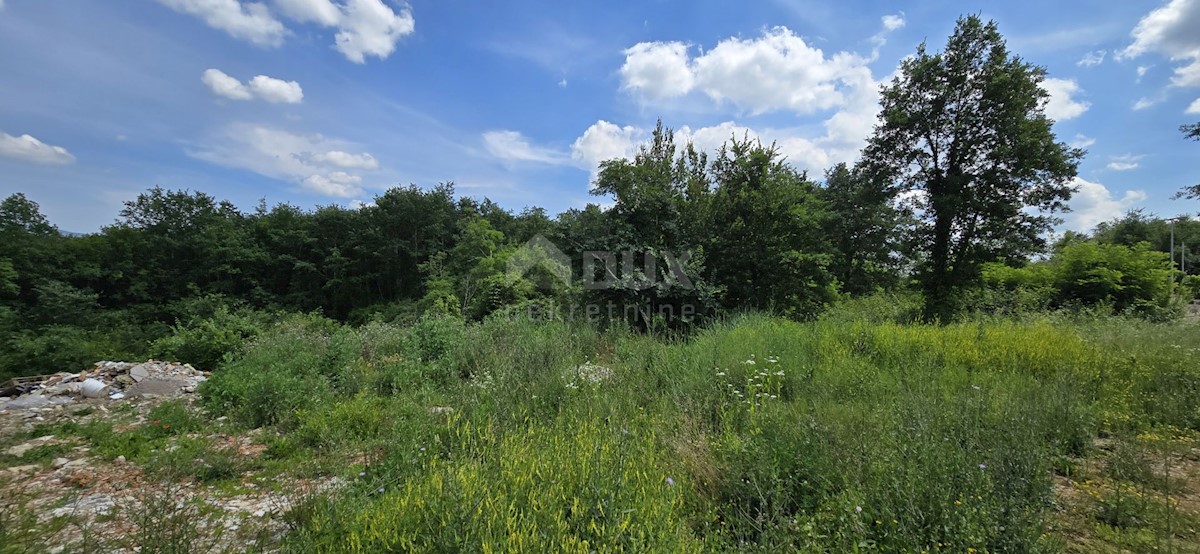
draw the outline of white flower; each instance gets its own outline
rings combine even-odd
[[[726,376],[726,372],[722,371],[720,371],[715,375],[720,376]]]

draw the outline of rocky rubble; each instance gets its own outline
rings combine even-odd
[[[29,378],[14,380],[0,389],[0,410],[20,410],[65,404],[80,399],[97,399],[120,400],[129,396],[152,397],[194,392],[199,383],[207,380],[207,374],[190,365],[151,360],[143,363],[104,361],[96,363],[93,368],[76,373],[60,373],[39,378]]]

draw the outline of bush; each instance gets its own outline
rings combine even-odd
[[[170,334],[153,341],[150,348],[152,355],[161,359],[180,360],[207,370],[216,369],[249,340],[261,333],[267,323],[268,316],[250,311],[231,312],[227,307],[221,306],[210,316],[191,319],[175,325]]]
[[[272,424],[295,424],[297,412],[328,400],[333,392],[328,376],[337,373],[342,359],[330,355],[330,346],[336,326],[316,316],[293,316],[250,342],[241,355],[203,384],[199,388],[204,406],[213,413],[225,414],[242,423],[255,427]]]

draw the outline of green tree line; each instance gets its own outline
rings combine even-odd
[[[931,54],[923,43],[882,90],[881,116],[857,164],[838,164],[817,178],[791,166],[774,145],[735,135],[711,156],[681,142],[662,121],[633,158],[603,161],[592,191],[613,201],[609,208],[594,204],[552,216],[539,207],[511,213],[488,199],[457,198],[453,185],[393,187],[363,207],[266,205],[247,211],[201,192],[154,188],[125,203],[116,222],[91,235],[62,234],[24,194],[13,194],[0,204],[0,376],[61,370],[107,357],[187,354],[204,363],[219,364],[223,344],[235,344],[272,313],[317,311],[342,321],[412,321],[429,315],[479,320],[525,309],[616,304],[620,321],[645,331],[683,331],[732,311],[767,310],[796,319],[811,319],[842,296],[911,289],[922,293],[924,320],[949,322],[965,311],[1012,301],[1016,294],[1037,296],[1039,308],[1100,304],[1164,318],[1179,295],[1169,250],[1168,222],[1136,212],[1098,227],[1092,236],[1072,235],[1052,246],[1046,240],[1073,191],[1070,185],[1084,152],[1057,140],[1046,111],[1045,71],[1010,53],[995,24],[973,16],[961,19],[943,51]],[[521,246],[539,236],[566,253],[572,276],[600,270],[613,286],[594,288],[557,280],[545,264],[517,279],[506,270],[515,257],[531,255]],[[1184,218],[1173,223],[1177,239],[1200,251],[1200,222]],[[592,252],[650,254],[630,266],[588,263]],[[1200,267],[1200,256],[1188,252],[1187,267]]]

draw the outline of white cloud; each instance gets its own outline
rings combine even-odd
[[[871,75],[867,65],[872,59],[855,54],[842,52],[827,57],[820,49],[812,47],[786,27],[776,27],[765,31],[761,37],[751,39],[729,38],[721,41],[711,50],[693,58],[689,57],[688,46],[680,42],[662,42],[640,43],[626,50],[626,61],[621,70],[623,89],[632,91],[645,100],[662,100],[679,97],[698,89],[716,103],[727,102],[755,114],[784,109],[803,115],[844,106],[853,84],[861,82],[861,74]]]
[[[1159,103],[1164,99],[1160,96],[1156,97],[1144,97],[1140,98],[1133,104],[1132,109],[1135,111],[1139,111],[1147,109]]]
[[[486,131],[482,137],[486,148],[491,155],[505,162],[529,162],[549,164],[560,164],[569,162],[567,155],[549,148],[533,146],[520,132],[508,130]]]
[[[406,7],[396,11],[383,0],[345,0],[339,3],[328,0],[274,0],[276,6],[287,17],[301,23],[313,23],[326,27],[336,28],[334,47],[349,60],[356,63],[364,63],[367,57],[373,56],[385,60],[393,52],[398,41],[415,30],[415,22],[411,10]]]
[[[1069,144],[1070,147],[1075,148],[1085,149],[1095,144],[1097,139],[1081,134],[1076,134],[1073,140]]]
[[[4,7],[4,0],[0,0],[0,9],[1,11]]]
[[[1171,0],[1167,4],[1152,11],[1141,20],[1132,32],[1133,42],[1117,56],[1122,59],[1132,59],[1150,52],[1154,52],[1167,56],[1174,61],[1184,61],[1189,63],[1176,68],[1172,83],[1177,86],[1200,86],[1200,34],[1195,31],[1200,28],[1200,0]]]
[[[298,23],[310,23],[336,29],[333,47],[354,63],[364,63],[369,56],[385,59],[393,53],[398,40],[414,32],[415,22],[411,10],[406,6],[396,10],[384,0],[273,0],[275,6],[281,14]],[[202,18],[209,26],[223,30],[233,36],[264,46],[279,46],[290,32],[274,15],[265,4],[238,0],[157,0],[161,3],[177,11]]]
[[[1197,98],[1185,111],[1186,114],[1200,114],[1200,98]]]
[[[262,75],[257,75],[251,79],[248,88],[258,97],[268,102],[275,103],[289,103],[293,104],[300,103],[303,98],[303,90],[296,81],[286,81]]]
[[[303,98],[303,92],[301,86],[296,81],[285,81],[263,75],[254,76],[247,85],[217,69],[207,69],[201,77],[202,82],[208,86],[213,93],[226,98],[237,100],[249,100],[257,98],[273,103],[300,103]]]
[[[1148,66],[1138,66],[1136,70],[1137,78],[1137,82],[1140,82],[1141,80],[1146,74],[1154,65],[1150,65]]]
[[[253,94],[249,90],[241,81],[232,77],[217,69],[208,69],[202,75],[201,79],[204,84],[208,86],[213,93],[226,98],[238,100],[249,100],[253,98]]]
[[[338,31],[335,36],[335,48],[351,61],[357,63],[364,63],[367,56],[374,56],[380,59],[385,59],[394,51],[396,42],[415,31],[415,21],[410,10],[406,8],[402,9],[398,13],[381,0],[347,0],[345,4],[339,7],[342,15],[337,25]]]
[[[805,128],[748,128],[729,121],[715,126],[679,129],[679,139],[691,139],[709,151],[735,134],[761,137],[764,142],[774,142],[795,167],[819,173],[834,163],[854,160],[873,130],[879,109],[879,81],[875,80],[869,66],[879,55],[875,50],[868,56],[845,52],[827,55],[785,27],[774,27],[752,39],[730,38],[720,41],[713,49],[691,56],[688,45],[680,42],[642,42],[625,51],[626,61],[621,71],[622,87],[643,103],[670,105],[665,101],[696,93],[712,102],[715,113],[728,106],[751,115],[781,110],[806,115],[824,111],[833,113],[822,124],[824,133]],[[576,142],[573,157],[593,162],[606,158],[582,153],[584,142],[609,143],[608,137],[623,145],[630,136],[612,123],[598,122]],[[904,26],[903,15],[892,15],[881,18],[882,31],[869,39],[876,48],[884,44],[888,33]],[[622,146],[612,148],[615,153],[626,149]]]
[[[310,159],[317,163],[326,164],[342,168],[373,170],[379,167],[378,161],[369,153],[354,154],[338,150],[331,150],[324,152],[320,152],[312,155]]]
[[[1093,67],[1102,64],[1106,58],[1107,52],[1104,50],[1099,50],[1097,51],[1093,51],[1086,54],[1077,63],[1078,66],[1085,67]]]
[[[281,22],[276,19],[264,4],[253,2],[242,3],[238,0],[158,0],[158,2],[176,11],[200,18],[211,27],[221,30],[236,38],[249,41],[257,45],[275,47],[281,45],[288,31]]]
[[[363,178],[340,171],[335,171],[325,175],[314,174],[304,179],[301,183],[305,188],[322,195],[344,198],[350,198],[362,195],[363,191],[359,186]]]
[[[624,51],[626,60],[620,71],[624,90],[634,91],[651,100],[658,100],[685,95],[693,89],[695,80],[690,64],[686,44],[679,42],[652,42],[637,44]]]
[[[352,145],[343,141],[328,138],[318,134],[298,134],[283,130],[243,123],[235,123],[209,139],[204,147],[190,149],[187,153],[193,157],[227,167],[244,169],[269,177],[295,183],[310,191],[323,195],[344,198],[362,196],[361,175],[344,171],[348,169],[376,169],[379,163],[369,153],[351,154]]]
[[[729,102],[755,115],[783,108],[802,115],[839,107],[845,104],[846,80],[863,71],[869,72],[867,59],[855,54],[842,52],[827,58],[821,50],[810,46],[801,38],[785,27],[777,27],[766,32],[763,37],[747,40],[732,38],[721,41],[717,46],[694,61],[697,86],[716,102]]]
[[[1139,168],[1139,161],[1145,156],[1137,155],[1128,154],[1124,155],[1111,157],[1109,162],[1106,167],[1110,170],[1120,172],[1133,170]]]
[[[568,86],[568,82],[566,78],[562,78],[558,83],[559,88],[565,88]]]
[[[1086,112],[1091,106],[1088,102],[1074,99],[1074,95],[1083,92],[1076,81],[1072,80],[1053,78],[1048,78],[1043,81],[1042,86],[1049,94],[1049,99],[1045,107],[1045,112],[1048,117],[1056,121],[1065,121],[1079,116]]]
[[[883,16],[882,21],[883,26],[886,31],[894,31],[904,27],[906,23],[902,13],[897,15],[887,15]]]
[[[39,164],[52,165],[64,165],[73,163],[76,159],[65,148],[44,143],[30,135],[13,136],[0,131],[0,156]]]
[[[622,127],[603,120],[600,120],[590,126],[572,145],[571,158],[584,167],[592,171],[592,180],[594,181],[599,162],[617,158],[632,158],[636,152],[639,144],[648,138],[648,131],[632,126]]]
[[[1077,188],[1070,202],[1072,212],[1068,213],[1067,226],[1073,230],[1086,231],[1091,229],[1101,222],[1111,220],[1119,217],[1125,212],[1148,198],[1145,192],[1138,190],[1126,191],[1121,198],[1114,198],[1108,188],[1099,183],[1091,182],[1077,176],[1071,184]]]

